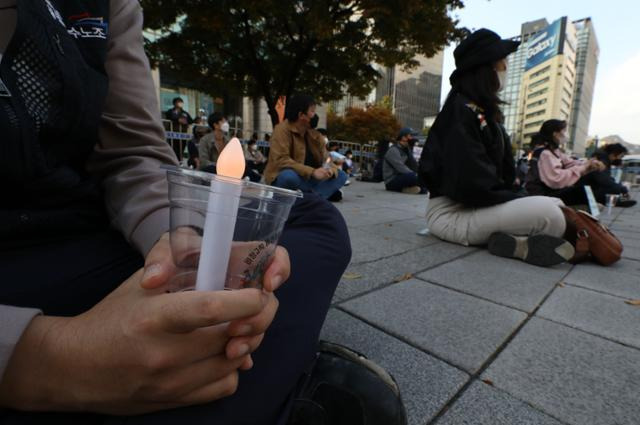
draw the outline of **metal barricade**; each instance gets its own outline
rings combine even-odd
[[[361,146],[361,153],[359,159],[359,167],[361,175],[366,176],[372,176],[374,169],[376,160],[377,152],[377,144],[366,144]]]
[[[176,129],[172,121],[164,119],[161,120],[165,131],[165,139],[169,144],[176,155],[181,165],[185,165],[185,159],[188,158],[188,152],[186,156],[185,154],[187,152],[187,144],[193,137],[192,128],[191,124],[186,126],[180,125]],[[182,127],[186,128],[186,131],[180,131]]]

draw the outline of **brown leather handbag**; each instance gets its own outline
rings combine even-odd
[[[604,225],[597,219],[591,215],[583,211],[577,211],[567,207],[561,207],[567,222],[567,229],[565,237],[568,241],[574,245],[575,251],[575,255],[571,261],[574,264],[589,260],[591,259],[602,265],[607,266],[617,262],[621,257],[623,246],[617,237]]]

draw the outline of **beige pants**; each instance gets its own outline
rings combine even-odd
[[[430,198],[427,210],[427,224],[431,234],[443,240],[464,245],[483,245],[487,243],[491,234],[495,232],[503,232],[515,235],[523,235],[545,234],[558,237],[563,237],[566,226],[564,215],[559,207],[565,204],[559,199],[541,196],[534,196],[517,199],[506,203],[484,208],[468,208],[446,197]]]

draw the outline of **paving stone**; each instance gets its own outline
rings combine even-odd
[[[640,307],[625,304],[624,299],[575,287],[568,286],[564,288],[557,288],[541,308],[537,314],[542,317],[611,339],[640,348]]]
[[[417,280],[408,280],[371,293],[342,304],[345,309],[382,328],[468,371],[476,371],[527,316],[521,312]]]
[[[610,226],[610,228],[613,232],[617,234],[619,233],[623,234],[628,232],[631,233],[636,233],[636,234],[640,233],[640,224],[631,224],[621,223],[617,221]]]
[[[515,425],[562,425],[562,423],[505,393],[477,380],[463,394],[435,425]]]
[[[437,243],[426,247],[416,249],[396,256],[372,262],[353,265],[349,266],[345,275],[361,276],[357,279],[348,279],[344,277],[338,286],[334,297],[334,301],[344,300],[388,283],[408,273],[413,274],[473,252],[475,249],[442,242]]]
[[[552,268],[543,268],[530,265],[518,260],[507,259],[494,256],[483,250],[477,253],[433,269],[418,275],[419,278],[446,286],[502,304],[529,312],[533,311],[545,297],[570,269],[570,265],[563,265]]]
[[[441,240],[431,235],[426,236],[418,235],[417,232],[427,227],[425,219],[415,219],[413,220],[407,220],[391,223],[361,226],[353,228],[355,230],[360,230],[369,234],[378,235],[384,238],[389,238],[393,240],[399,240],[421,246],[426,246],[433,245]]]
[[[534,318],[530,321],[484,373],[483,378],[490,379],[495,386],[536,407],[561,421],[575,425],[637,425],[640,417],[640,404],[638,400],[640,393],[640,351],[548,321]]]
[[[362,353],[391,373],[398,383],[407,410],[409,425],[424,425],[447,403],[469,378],[467,374],[382,332],[343,312],[332,309],[329,314],[324,326],[321,337],[325,340],[342,344]]]
[[[581,264],[575,267],[569,275],[565,278],[565,282],[574,285],[595,290],[617,296],[634,299],[640,299],[640,262],[626,259],[623,258],[612,266],[606,267],[590,263]]]
[[[355,264],[372,261],[378,259],[402,253],[418,247],[419,245],[370,233],[357,228],[348,230],[351,239],[352,253],[351,264]],[[377,227],[382,225],[373,225]]]
[[[635,260],[640,260],[640,247],[638,247],[630,245],[624,245],[624,249],[622,255],[623,259],[624,258]]]
[[[625,234],[626,235],[616,235],[622,243],[625,250],[629,247],[640,248],[640,237],[636,238],[630,237],[629,236]]]
[[[413,212],[404,211],[400,209],[386,208],[373,208],[365,206],[353,206],[351,207],[339,209],[349,226],[359,226],[384,223],[416,218],[417,214]]]

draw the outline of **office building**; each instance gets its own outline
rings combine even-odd
[[[549,25],[547,19],[540,19],[535,21],[524,23],[521,27],[521,34],[510,39],[521,43],[516,52],[508,56],[507,74],[506,83],[500,94],[500,98],[506,103],[501,107],[505,117],[505,128],[513,141],[516,141],[520,121],[519,117],[520,99],[520,90],[526,62],[527,52],[527,46],[530,38]]]
[[[573,151],[582,154],[586,148],[596,75],[599,55],[599,47],[592,20],[588,18],[573,22],[577,31],[577,40],[576,78],[572,111],[569,131],[570,143],[569,148]]]
[[[563,17],[549,24],[543,19],[522,24],[521,35],[512,39],[522,41],[518,50],[508,58],[507,84],[500,94],[502,99],[508,103],[502,108],[505,115],[505,126],[514,143],[525,148],[529,143],[532,135],[538,132],[543,122],[551,118],[568,120],[569,126],[569,142],[566,149],[582,156],[585,150],[599,52],[592,21],[588,18],[572,22]]]
[[[374,98],[376,102],[380,102],[386,97],[390,98],[393,111],[401,125],[413,128],[418,131],[423,128],[425,118],[436,115],[439,111],[444,57],[443,50],[430,58],[417,56],[418,66],[409,70],[404,69],[400,66],[378,69],[382,76],[378,81]]]

